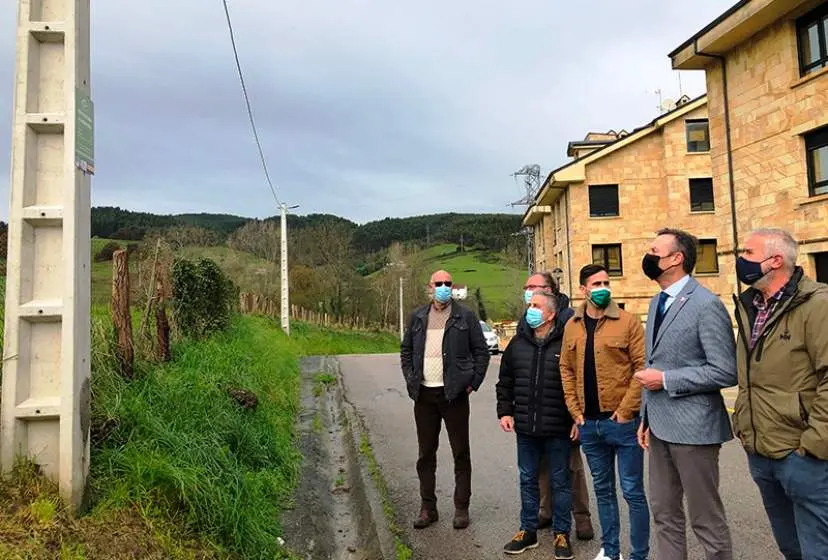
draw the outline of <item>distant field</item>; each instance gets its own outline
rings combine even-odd
[[[478,287],[490,319],[495,320],[511,319],[516,310],[512,308],[519,303],[522,284],[525,280],[526,271],[503,262],[499,255],[483,250],[471,250],[461,253],[456,252],[456,244],[448,244],[431,247],[423,252],[428,262],[423,274],[423,284],[427,283],[430,275],[434,270],[443,269],[452,274],[455,283],[467,285],[471,296]]]

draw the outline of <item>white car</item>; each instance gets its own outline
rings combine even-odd
[[[489,324],[483,321],[479,321],[489,350],[493,354],[498,354],[500,350],[499,348],[500,342],[499,337]]]

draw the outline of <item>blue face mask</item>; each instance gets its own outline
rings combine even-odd
[[[524,295],[524,300],[526,305],[529,305],[531,299],[535,291],[531,290],[525,290]]]
[[[434,298],[437,302],[442,303],[447,303],[451,299],[452,293],[452,288],[448,286],[437,286],[434,290]]]
[[[526,317],[527,323],[529,327],[534,329],[539,327],[545,322],[543,318],[543,314],[541,310],[536,308],[530,308],[526,310]]]

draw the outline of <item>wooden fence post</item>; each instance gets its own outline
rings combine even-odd
[[[116,355],[121,374],[128,379],[133,379],[134,353],[132,334],[132,326],[129,303],[129,279],[128,256],[126,250],[116,250],[113,255],[112,318],[117,337],[116,348]]]
[[[162,361],[167,362],[171,360],[170,343],[170,327],[166,312],[166,300],[163,283],[161,275],[157,275],[156,290],[158,297],[158,301],[156,307],[156,318],[158,351],[158,358]]]

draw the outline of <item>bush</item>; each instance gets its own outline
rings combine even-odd
[[[228,328],[237,303],[237,289],[216,263],[209,259],[202,259],[197,264],[187,259],[180,259],[174,264],[172,273],[173,295],[173,306],[176,322],[183,335],[197,339],[202,338],[211,333],[224,330]]]
[[[121,245],[116,242],[109,242],[95,254],[94,259],[95,262],[101,262],[112,261],[114,252],[121,249]]]

